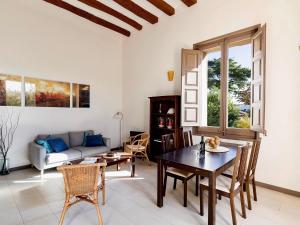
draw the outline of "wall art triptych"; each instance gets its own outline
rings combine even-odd
[[[25,106],[30,107],[64,107],[68,108],[71,107],[71,83],[65,82],[47,80],[35,78],[28,77],[24,77],[24,86]],[[0,106],[21,106],[22,98],[22,77],[20,76],[8,75],[0,73]],[[72,108],[90,108],[90,85],[80,84],[72,83]]]

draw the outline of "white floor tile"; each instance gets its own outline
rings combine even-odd
[[[102,196],[99,192],[99,201],[105,225],[202,225],[207,224],[207,193],[204,194],[205,214],[203,217],[199,215],[199,197],[194,196],[195,180],[191,180],[188,185],[188,206],[183,208],[183,186],[179,181],[176,190],[172,189],[173,180],[169,178],[166,197],[164,199],[164,207],[160,208],[156,207],[156,164],[149,166],[143,162],[137,161],[136,178],[131,178],[128,173],[129,169],[128,165],[121,165],[121,172],[116,172],[114,167],[108,168],[106,187],[106,205],[102,206]],[[54,169],[46,171],[44,179],[41,179],[37,170],[30,169],[14,172],[9,175],[4,177],[0,177],[0,225],[54,225],[58,224],[65,197],[63,180],[61,174]],[[236,198],[236,206],[238,225],[299,225],[300,217],[299,209],[300,207],[300,199],[280,193],[261,188],[258,188],[258,202],[252,201],[253,205],[253,210],[247,210],[247,219],[243,219],[240,215],[241,212],[239,198]],[[97,214],[94,206],[86,203],[80,203],[71,207],[67,213],[64,225],[98,225]],[[232,225],[231,214],[228,199],[222,198],[221,202],[218,199],[216,218],[217,225]]]

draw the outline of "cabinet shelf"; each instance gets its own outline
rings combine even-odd
[[[153,116],[162,117],[175,117],[176,115],[175,114],[171,114],[157,113],[152,113]]]

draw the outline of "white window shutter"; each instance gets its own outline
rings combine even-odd
[[[251,87],[251,130],[253,130],[262,133],[266,134],[265,127],[265,82],[266,70],[265,66],[266,60],[266,25],[263,25],[252,38],[252,64]]]
[[[181,61],[182,65],[181,71],[182,75],[181,84],[181,124],[183,127],[187,127],[200,126],[200,94],[201,94],[200,85],[201,81],[200,76],[200,66],[202,58],[202,53],[198,50],[182,49],[182,56]]]

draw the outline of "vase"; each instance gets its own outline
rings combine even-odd
[[[9,173],[9,159],[7,158],[1,158],[0,161],[0,175],[8,175]]]

